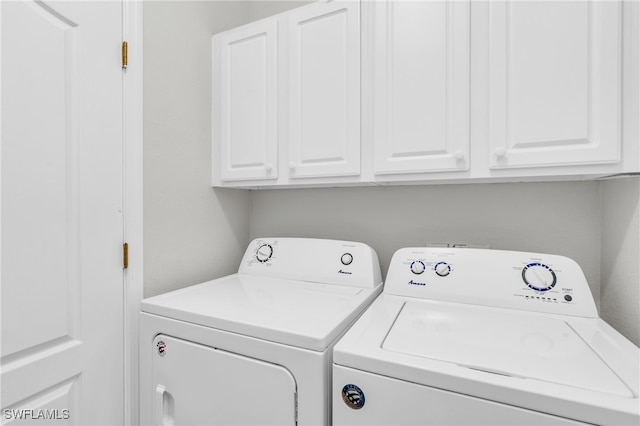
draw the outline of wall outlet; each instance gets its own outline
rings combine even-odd
[[[450,243],[432,242],[428,242],[424,245],[427,247],[446,248],[451,247]]]
[[[451,245],[451,247],[458,248],[468,248],[487,249],[491,249],[491,246],[487,245],[478,244],[460,243],[455,243]]]
[[[477,244],[467,243],[457,243],[435,242],[428,242],[424,245],[427,247],[442,248],[468,248],[487,249],[491,249],[490,245]]]

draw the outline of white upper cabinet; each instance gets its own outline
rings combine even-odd
[[[469,55],[470,33],[469,1],[387,1],[375,2],[373,80],[374,126],[374,173],[383,174],[468,170],[469,165],[469,88],[470,66]]]
[[[277,22],[273,20],[265,20],[223,33],[213,38],[214,50],[214,101],[213,134],[219,138],[219,159],[214,162],[214,167],[220,167],[220,180],[225,181],[260,179],[275,179],[277,175],[278,133],[278,69]]]
[[[359,1],[336,1],[327,3],[320,2],[293,10],[286,14],[288,41],[287,45],[288,63],[288,157],[289,177],[294,178],[359,175],[360,171],[360,30]]]
[[[496,1],[490,3],[489,72],[489,130],[490,146],[489,163],[491,169],[616,163],[620,158],[621,97],[621,3],[614,1]]]
[[[640,6],[635,2],[591,0],[542,1],[520,0],[473,1],[469,0],[339,0],[314,2],[214,36],[213,83],[213,185],[237,187],[338,186],[342,185],[525,180],[581,179],[640,172],[637,113],[638,107],[638,17]]]
[[[212,163],[213,185],[234,186],[260,186],[337,183],[360,180],[360,3],[356,1],[331,1],[314,3],[213,36]]]

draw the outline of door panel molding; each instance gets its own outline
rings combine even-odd
[[[124,73],[123,85],[124,159],[124,231],[123,240],[129,244],[129,264],[127,269],[123,271],[124,281],[124,339],[122,350],[124,361],[124,422],[126,426],[139,425],[139,323],[140,303],[143,297],[143,156],[143,2],[135,0],[124,0],[123,9],[123,39],[128,41],[129,64]]]

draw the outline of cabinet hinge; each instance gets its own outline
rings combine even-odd
[[[128,267],[129,260],[128,255],[128,243],[124,243],[123,246],[123,269],[127,269]]]
[[[128,62],[128,43],[125,41],[123,41],[122,44],[122,68],[127,68]]]

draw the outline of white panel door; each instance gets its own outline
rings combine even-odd
[[[469,165],[469,46],[470,18],[468,1],[400,1],[389,0],[376,2],[374,44],[374,169],[376,174],[467,170]]]
[[[152,392],[154,403],[154,425],[294,425],[296,421],[296,383],[290,372],[285,367],[164,335],[160,335],[148,344],[153,344],[152,381],[143,392]]]
[[[0,2],[2,59],[1,75],[2,111],[2,222],[1,368],[3,423],[119,424],[123,422],[123,376],[122,165],[122,70],[120,64],[120,46],[122,39],[122,2],[46,2],[26,0]]]
[[[502,168],[559,165],[609,163],[618,162],[620,155],[621,15],[621,3],[616,1],[510,1],[490,3],[490,168]]]
[[[220,173],[222,181],[257,179],[273,179],[277,177],[278,113],[278,79],[277,19],[266,19],[214,36],[214,67],[220,75],[213,80],[220,93],[220,159],[214,159],[214,166],[221,166]],[[214,136],[218,129],[214,129]]]
[[[359,1],[334,1],[328,3],[320,2],[290,11],[286,16],[288,31],[288,65],[289,97],[288,131],[289,174],[291,178],[356,175],[360,174],[360,46]]]

